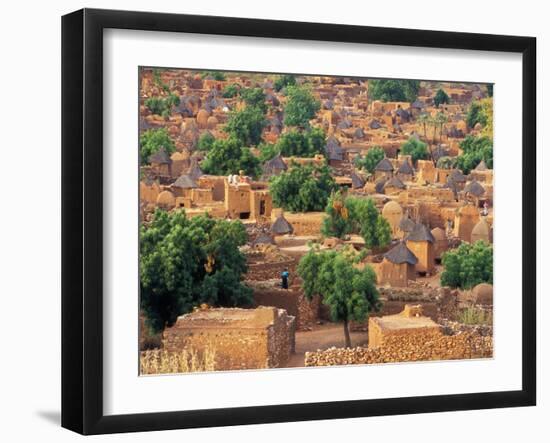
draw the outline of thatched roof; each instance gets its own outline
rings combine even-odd
[[[462,183],[466,182],[466,178],[463,173],[459,170],[454,168],[448,177],[456,183]]]
[[[161,146],[158,151],[149,156],[148,161],[149,159],[149,163],[164,164],[171,164],[172,162],[171,158],[170,157],[164,147]]]
[[[464,191],[473,195],[477,197],[479,197],[486,193],[484,188],[480,183],[475,180],[473,180],[465,186]]]
[[[394,176],[385,182],[384,186],[384,190],[385,189],[389,187],[394,187],[400,189],[405,189],[406,187],[404,183],[398,178]]]
[[[387,158],[383,158],[375,167],[375,171],[379,171],[390,172],[394,169],[392,164]]]
[[[198,186],[195,182],[188,174],[183,174],[185,175],[182,175],[174,182],[172,186],[175,187],[184,189],[188,189],[197,188]]]
[[[365,180],[359,175],[355,172],[352,172],[351,174],[352,188],[356,189],[359,188],[363,188],[365,185]]]
[[[281,235],[294,233],[293,232],[293,228],[291,224],[286,220],[282,214],[275,220],[271,227],[271,232],[277,235]]]
[[[474,170],[477,171],[487,171],[489,169],[486,164],[484,160],[482,159],[480,163],[476,166]]]
[[[397,173],[410,175],[414,175],[414,171],[411,165],[408,160],[409,159],[405,159],[405,160],[399,167],[397,171]]]
[[[427,241],[433,243],[435,242],[435,239],[431,232],[425,225],[421,223],[417,223],[413,229],[407,237],[407,240],[419,242],[422,241]]]
[[[414,221],[407,216],[404,216],[400,221],[399,225],[399,229],[404,232],[410,232],[414,229],[415,225],[416,225]]]
[[[394,264],[399,264],[406,263],[414,265],[419,261],[412,251],[408,248],[404,242],[398,242],[400,243],[385,254],[384,257]]]
[[[275,242],[272,237],[268,234],[264,232],[259,235],[256,238],[252,243],[252,246],[256,246],[262,244],[275,244]]]
[[[192,158],[191,160],[191,164],[190,166],[188,175],[194,180],[199,180],[197,179],[204,175],[203,171],[202,171],[196,158]]]
[[[382,126],[378,120],[374,119],[369,123],[369,127],[372,129],[380,129]]]

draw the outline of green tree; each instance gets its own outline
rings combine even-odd
[[[325,209],[327,216],[323,219],[323,223],[321,227],[321,233],[326,237],[334,237],[343,238],[352,232],[353,226],[353,222],[350,216],[350,211],[347,203],[349,199],[345,199],[341,191],[338,191],[332,194]]]
[[[240,222],[215,219],[208,216],[186,217],[183,211],[168,212],[157,209],[150,225],[142,225],[140,231],[140,307],[145,314],[147,326],[156,333],[173,324],[179,315],[189,312],[196,306],[202,303],[207,303],[216,306],[249,306],[252,300],[252,291],[241,282],[242,275],[246,272],[246,259],[239,249],[247,240],[246,230]]]
[[[151,129],[146,131],[140,135],[139,143],[140,147],[140,161],[143,166],[149,163],[149,157],[163,147],[168,154],[175,152],[175,145],[165,128],[161,128],[157,129]]]
[[[308,130],[302,131],[293,129],[281,135],[278,140],[276,145],[277,149],[283,156],[288,157],[294,156],[299,157],[312,157],[318,154],[324,154],[325,138],[325,134],[322,128],[312,128]]]
[[[471,170],[475,168],[482,160],[484,160],[488,168],[493,169],[493,141],[488,137],[482,136],[480,137],[469,135],[460,143],[460,148],[463,150],[462,154],[457,157],[457,167],[462,170],[464,174],[469,174]]]
[[[241,141],[231,136],[229,139],[218,139],[214,141],[208,151],[205,159],[201,164],[201,168],[205,173],[215,175],[222,175],[235,174],[242,170],[249,176],[256,177],[260,174],[260,161],[251,152],[249,148],[243,147]]]
[[[487,116],[483,109],[482,105],[479,101],[475,101],[470,104],[466,119],[466,122],[469,128],[474,128],[477,123],[479,123],[484,127],[487,123]]]
[[[222,92],[222,96],[225,98],[231,98],[235,97],[239,94],[240,88],[241,87],[237,84],[232,84],[225,86]]]
[[[376,207],[372,198],[356,198],[352,197],[347,199],[347,205],[349,209],[350,217],[356,227],[352,228],[354,232],[358,232],[363,238],[365,242],[365,246],[370,249],[375,248],[383,248],[390,244],[391,238],[391,228],[387,220],[381,214]]]
[[[296,80],[294,76],[292,75],[281,75],[275,80],[274,85],[274,89],[278,92],[287,87],[288,86],[292,86],[296,85]]]
[[[202,72],[201,77],[204,79],[208,77],[210,77],[218,81],[225,81],[226,77],[225,73],[218,71],[206,71]]]
[[[153,114],[160,115],[166,118],[170,116],[174,106],[178,106],[180,103],[180,98],[175,94],[171,93],[165,97],[151,97],[145,100],[145,105]]]
[[[230,136],[240,140],[243,145],[250,146],[256,146],[261,142],[263,129],[268,124],[264,114],[260,108],[253,106],[247,106],[242,110],[232,112],[224,129]]]
[[[442,104],[448,104],[450,101],[450,99],[446,92],[443,89],[439,88],[436,93],[434,97],[434,103],[436,107],[439,107],[441,103]]]
[[[337,187],[335,182],[330,173],[329,169],[326,165],[319,167],[308,165],[302,166],[294,163],[288,170],[276,176],[271,178],[269,188],[275,205],[286,210],[297,212],[317,211],[321,211],[325,209],[329,196]]]
[[[493,250],[492,246],[480,240],[472,244],[464,242],[457,248],[444,253],[442,260],[444,270],[441,275],[441,285],[448,286],[456,288],[469,289],[480,283],[493,283]]]
[[[241,97],[248,107],[253,107],[258,109],[264,114],[267,112],[266,97],[262,89],[260,88],[244,88],[246,89],[241,89],[240,94]]]
[[[420,114],[417,120],[422,126],[423,128],[424,139],[427,139],[427,126],[431,124],[431,115],[425,112],[421,114]]]
[[[356,167],[362,168],[366,170],[372,174],[376,166],[385,156],[385,151],[379,146],[375,146],[370,149],[367,152],[364,157],[356,157],[355,162]]]
[[[425,159],[429,158],[429,153],[427,148],[427,144],[416,138],[410,137],[405,143],[401,145],[401,154],[410,155],[414,164],[421,159]]]
[[[259,158],[259,159],[261,163],[265,163],[266,161],[270,160],[280,154],[280,152],[275,144],[269,143],[263,143],[258,146],[258,147],[260,151]]]
[[[392,101],[405,101],[412,102],[416,100],[420,86],[420,82],[413,80],[369,80],[368,85],[369,89],[368,91],[370,100],[380,100],[385,102]]]
[[[321,252],[312,248],[300,261],[296,271],[303,281],[304,293],[309,299],[318,294],[322,299],[322,303],[328,306],[332,320],[343,322],[345,345],[348,349],[352,346],[349,329],[349,321],[365,321],[371,311],[378,311],[381,306],[379,295],[376,285],[376,275],[370,266],[366,266],[362,269],[358,269],[354,259],[344,252],[328,251]]]
[[[284,110],[284,124],[290,126],[305,128],[309,127],[309,121],[314,118],[316,114],[320,109],[320,103],[313,95],[310,89],[304,86],[287,86],[286,89],[287,101]]]
[[[214,136],[209,132],[204,132],[199,138],[197,145],[197,149],[200,151],[209,151],[212,146],[215,140],[216,140]]]
[[[452,169],[456,168],[456,164],[457,162],[456,157],[444,156],[443,156],[438,159],[437,164],[437,168],[442,169]]]

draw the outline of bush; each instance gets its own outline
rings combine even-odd
[[[178,106],[180,103],[180,98],[176,95],[171,93],[166,97],[153,97],[149,98],[145,101],[145,105],[153,114],[160,115],[164,117],[169,117],[171,113],[174,106]]]
[[[410,80],[369,80],[368,84],[369,88],[368,93],[370,99],[379,100],[386,102],[391,101],[404,101],[413,102],[417,98],[420,85],[420,81]]]
[[[294,156],[299,157],[313,157],[318,154],[324,154],[325,140],[325,132],[320,128],[312,128],[312,129],[301,131],[293,129],[281,135],[277,141],[276,148],[283,156],[288,157]]]
[[[329,197],[333,191],[338,188],[327,166],[318,167],[309,165],[304,166],[293,164],[290,169],[275,177],[272,177],[270,181],[270,191],[275,205],[286,210],[297,212],[318,211],[323,211],[327,204]]]
[[[368,150],[364,157],[356,157],[355,162],[356,167],[362,168],[372,174],[376,166],[385,156],[385,151],[379,146],[375,146]]]
[[[492,246],[482,241],[478,241],[473,244],[464,242],[457,248],[444,253],[442,259],[444,270],[441,275],[441,285],[456,288],[469,289],[480,283],[493,283],[493,250]]]
[[[489,137],[483,136],[480,137],[469,135],[459,144],[464,153],[457,157],[457,167],[462,170],[464,174],[469,174],[471,170],[475,168],[482,160],[484,160],[488,168],[493,169],[493,142]]]
[[[232,85],[227,85],[224,89],[221,95],[225,98],[231,98],[235,97],[239,94],[240,88],[241,87],[237,84],[230,84]]]
[[[274,84],[274,88],[276,91],[280,91],[288,86],[292,86],[296,85],[296,80],[294,76],[292,75],[281,75],[275,80]]]
[[[178,316],[189,312],[195,307],[203,303],[215,306],[249,306],[252,300],[252,291],[240,281],[246,270],[246,259],[238,248],[247,242],[247,232],[241,222],[215,219],[205,215],[189,218],[180,210],[169,212],[157,210],[150,225],[142,225],[140,232],[140,307],[145,316],[145,323],[152,333],[158,333],[175,322]]]
[[[458,315],[457,321],[463,324],[470,325],[492,325],[492,314],[481,308],[473,306],[470,306],[460,311]]]
[[[428,159],[430,155],[427,148],[427,144],[414,137],[410,137],[401,147],[401,154],[410,155],[412,159],[413,163],[415,163],[419,160]]]
[[[204,79],[208,77],[212,77],[214,80],[221,81],[225,81],[226,77],[225,73],[218,71],[206,71],[202,72],[201,77]]]
[[[168,154],[175,152],[175,145],[165,128],[158,129],[150,129],[141,134],[139,142],[140,146],[140,161],[143,166],[149,163],[149,157],[156,152],[162,147],[165,149]]]

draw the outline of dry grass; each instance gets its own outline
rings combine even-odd
[[[458,322],[468,325],[492,325],[492,312],[483,309],[475,306],[471,306],[462,310],[458,315]]]
[[[147,350],[140,353],[140,375],[196,372],[215,371],[215,351],[210,350],[200,353],[193,350],[185,350],[178,352],[171,352],[156,349],[158,350]]]

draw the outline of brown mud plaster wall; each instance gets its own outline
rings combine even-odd
[[[295,347],[295,318],[287,314],[284,310],[271,307],[260,307],[256,309],[223,308],[203,310],[180,316],[174,326],[166,329],[163,335],[163,349],[169,352],[178,352],[184,350],[193,350],[200,353],[207,351],[213,352],[215,370],[255,369],[279,367],[285,367]]]

